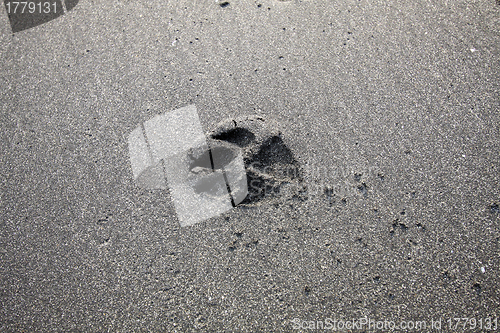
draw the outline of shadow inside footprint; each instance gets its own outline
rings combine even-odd
[[[244,205],[251,205],[260,201],[268,197],[274,197],[280,193],[280,184],[271,178],[266,178],[254,172],[247,170],[248,194],[244,200],[239,204]]]
[[[291,151],[278,136],[273,136],[262,143],[257,153],[245,160],[245,165],[247,169],[248,189],[248,196],[241,204],[253,204],[266,198],[270,198],[275,197],[280,194],[280,190],[282,185],[301,178],[301,174],[298,163],[294,157]]]
[[[265,126],[263,118],[256,118],[250,121],[246,120],[235,121],[233,120],[226,120],[218,131],[210,135],[212,139],[229,142],[242,148],[246,172],[248,192],[247,196],[240,204],[244,206],[251,206],[262,200],[275,198],[281,195],[281,190],[283,185],[302,181],[302,177],[299,164],[292,152],[286,145],[274,127]],[[237,124],[241,126],[236,127]]]
[[[256,154],[252,156],[251,161],[260,163],[264,166],[269,166],[273,165],[277,163],[290,164],[295,164],[296,161],[292,153],[288,147],[284,143],[281,138],[277,136],[273,136],[262,143],[262,144],[259,150]]]
[[[227,131],[212,135],[213,139],[225,141],[236,144],[241,147],[246,147],[255,139],[255,135],[249,130],[244,128],[237,127]]]

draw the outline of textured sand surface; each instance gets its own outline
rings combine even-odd
[[[447,320],[455,317],[500,318],[499,274],[500,264],[500,6],[494,0],[468,1],[279,1],[271,0],[215,2],[211,1],[82,1],[70,12],[40,26],[13,34],[4,10],[0,16],[0,113],[2,128],[0,142],[0,330],[5,332],[202,331],[292,331],[298,320],[323,321],[327,318],[349,320],[365,317],[381,321],[442,320],[443,331],[450,331]],[[269,189],[267,198],[256,196],[222,215],[181,229],[168,191],[140,190],[133,181],[126,138],[138,125],[157,115],[195,103],[205,132],[247,147],[246,162],[261,162],[270,168],[252,170],[257,184]],[[221,129],[221,122],[260,117],[274,124],[262,135],[248,124],[235,131]],[[293,176],[283,170],[299,170]],[[249,141],[265,137],[271,141]]]

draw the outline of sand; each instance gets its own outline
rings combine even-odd
[[[456,331],[454,318],[475,318],[475,331],[485,331],[488,318],[499,321],[500,215],[500,76],[500,7],[494,0],[488,1],[233,1],[81,1],[70,11],[46,23],[13,34],[6,14],[0,16],[1,90],[0,186],[1,258],[0,330],[7,332],[199,331],[258,332],[305,331],[349,323],[352,331],[388,331],[362,323],[392,322],[396,325],[427,325],[423,331]],[[194,103],[208,140],[219,140],[242,146],[248,174],[265,193],[254,189],[253,196],[227,212],[187,227],[180,226],[169,190],[143,190],[134,183],[127,138],[138,125],[159,115]],[[266,131],[247,124],[221,130],[220,123],[265,118]],[[472,330],[472,319],[464,323]]]

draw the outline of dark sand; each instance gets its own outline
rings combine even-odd
[[[292,331],[296,319],[312,321],[369,319],[380,321],[426,321],[428,330],[432,320],[442,322],[442,331],[451,331],[447,321],[456,317],[474,318],[478,322],[500,317],[499,275],[500,247],[500,7],[494,0],[474,1],[231,1],[223,6],[213,1],[81,1],[72,11],[38,27],[12,34],[4,11],[0,18],[1,75],[0,206],[1,235],[0,332],[210,331]],[[275,190],[267,197],[244,203],[225,214],[181,229],[168,191],[143,191],[133,183],[126,138],[136,126],[154,116],[189,104],[196,104],[204,130],[209,134],[221,120],[259,115],[279,127],[282,141],[255,157],[274,164]],[[287,188],[278,173],[293,165],[300,173]]]

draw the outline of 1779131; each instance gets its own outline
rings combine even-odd
[[[462,318],[451,318],[447,320],[448,325],[450,329],[454,331],[461,330],[476,330],[478,329],[486,331],[496,331],[498,328],[498,318],[493,318],[489,317],[476,319],[477,318],[460,317]]]
[[[57,13],[57,2],[38,2],[28,1],[30,2],[22,1],[21,2],[15,1],[6,1],[5,6],[8,14],[46,14],[53,13],[51,14]]]

